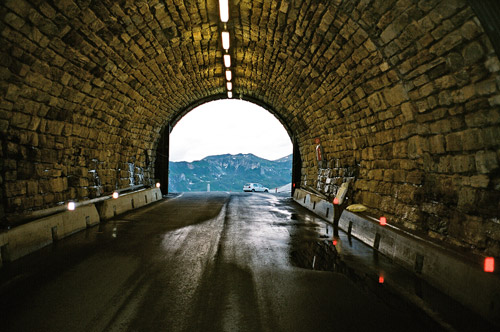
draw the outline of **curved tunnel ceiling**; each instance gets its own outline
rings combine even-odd
[[[500,239],[497,219],[500,209],[500,140],[499,91],[500,63],[490,39],[467,0],[341,0],[325,1],[279,0],[230,0],[230,17],[226,28],[230,32],[234,96],[263,105],[278,117],[293,136],[301,156],[302,185],[331,195],[334,185],[325,186],[326,173],[335,183],[349,174],[355,176],[352,198],[408,228],[423,230],[433,236],[500,253]],[[69,199],[83,199],[128,186],[131,180],[146,181],[154,180],[155,151],[163,129],[201,102],[219,98],[226,94],[218,1],[112,0],[6,0],[1,2],[0,129],[2,136],[3,214],[44,208]],[[328,163],[319,172],[314,150],[314,138],[320,138]],[[485,25],[494,34],[494,23]]]

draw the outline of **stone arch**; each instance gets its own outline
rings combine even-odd
[[[269,1],[236,1],[231,4],[229,28],[231,35],[235,94],[269,105],[294,134],[301,157],[302,186],[323,189],[315,159],[313,139],[320,136],[326,155],[334,160],[338,177],[351,167],[359,170],[354,186],[353,201],[367,205],[373,215],[385,214],[391,222],[470,249],[500,255],[499,205],[500,115],[498,37],[493,19],[484,19],[489,10],[498,13],[498,4],[458,0],[436,0],[414,1],[397,0]],[[104,193],[130,184],[129,163],[142,170],[145,184],[153,179],[154,154],[146,155],[145,150],[152,151],[165,125],[194,103],[225,94],[217,1],[175,2],[164,0],[118,1],[56,0],[52,1],[6,0],[0,4],[0,105],[2,216],[49,207],[70,199],[92,198],[91,182],[100,183]]]
[[[172,118],[161,130],[159,138],[153,143],[152,151],[155,151],[154,156],[157,162],[154,173],[156,178],[161,184],[162,192],[168,194],[168,182],[169,144],[169,136],[172,130],[179,121],[192,110],[206,103],[213,101],[222,100],[227,98],[226,94],[212,96],[202,99],[196,101],[184,109],[178,111]],[[298,148],[298,142],[294,132],[290,125],[281,118],[279,113],[274,110],[273,107],[260,100],[242,95],[238,99],[255,104],[263,108],[273,115],[282,125],[288,134],[294,147],[293,152],[293,162],[292,177],[291,181],[300,187],[301,169],[300,165],[301,161],[300,151]]]

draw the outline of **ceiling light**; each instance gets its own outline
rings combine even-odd
[[[227,90],[231,91],[232,89],[232,83],[231,82],[227,82]]]
[[[230,70],[226,70],[225,74],[226,76],[227,81],[231,81],[232,79],[232,72]]]
[[[224,64],[226,68],[229,68],[231,65],[231,59],[229,54],[225,54],[224,57]]]
[[[223,49],[228,50],[230,46],[230,36],[228,31],[223,31],[222,34],[222,45]]]
[[[225,23],[228,22],[229,16],[229,9],[228,0],[219,0],[220,17],[221,21]]]

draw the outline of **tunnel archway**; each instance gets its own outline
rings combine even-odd
[[[369,207],[373,214],[385,214],[391,222],[461,247],[500,256],[500,234],[498,219],[500,212],[500,148],[499,91],[500,63],[498,59],[498,23],[487,15],[498,12],[498,2],[479,3],[462,0],[433,1],[339,1],[325,3],[305,1],[232,2],[227,28],[230,33],[234,94],[269,106],[294,135],[294,155],[302,156],[296,167],[302,171],[298,185],[328,194],[321,180],[325,172],[342,182],[347,174],[355,174],[353,200]],[[154,165],[162,162],[154,155],[165,127],[198,102],[224,97],[226,92],[217,2],[125,1],[53,1],[7,0],[0,4],[2,50],[0,68],[1,196],[3,225],[10,215],[51,207],[66,201],[87,199],[137,184],[151,185],[156,177]],[[320,139],[329,164],[319,170],[315,155],[315,137]]]
[[[170,138],[170,133],[175,126],[186,114],[200,106],[209,102],[226,99],[226,95],[216,96],[197,101],[185,109],[181,111],[174,117],[172,121],[165,126],[161,131],[161,135],[156,145],[155,162],[155,172],[156,178],[161,185],[162,193],[164,195],[168,194],[169,190],[169,166]],[[241,95],[239,100],[243,100],[259,106],[266,110],[276,118],[281,124],[288,134],[293,146],[292,177],[291,179],[292,185],[292,196],[295,189],[300,188],[301,174],[301,161],[300,150],[296,139],[292,130],[281,118],[277,112],[272,109],[272,107],[261,101]]]

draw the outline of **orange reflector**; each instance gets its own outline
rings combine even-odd
[[[494,257],[486,257],[484,263],[484,271],[487,272],[494,272]]]
[[[383,284],[385,280],[383,276],[379,276],[379,283],[382,284]]]
[[[385,224],[386,226],[387,222],[386,217],[382,216],[381,218],[380,216],[380,225],[384,226]]]
[[[336,205],[340,204],[339,203],[339,200],[336,196],[333,200],[333,204]]]

